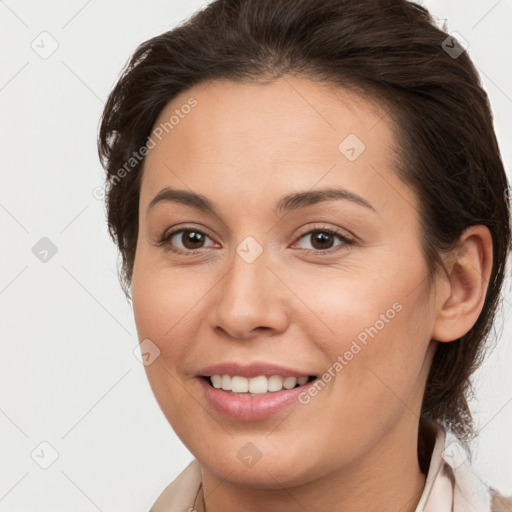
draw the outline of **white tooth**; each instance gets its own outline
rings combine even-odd
[[[281,376],[275,375],[268,378],[268,391],[272,392],[276,391],[280,391],[282,388],[283,380]]]
[[[219,375],[214,375],[210,378],[214,388],[220,388],[222,383],[222,377]]]
[[[250,379],[241,376],[217,375],[212,375],[209,380],[215,388],[236,393],[241,393],[262,394],[268,392],[274,392],[282,390],[284,388],[289,390],[293,388],[297,385],[303,385],[308,381],[308,377],[288,377],[284,378],[278,375],[274,375],[270,377],[262,376],[258,376]]]
[[[291,389],[295,386],[297,382],[297,378],[293,377],[288,377],[284,379],[283,383],[283,387],[286,389]]]
[[[268,389],[267,384],[267,378],[264,376],[257,376],[259,377],[250,378],[248,381],[248,391],[251,393],[261,394],[262,393],[266,393]]]
[[[231,379],[231,390],[236,393],[239,393],[248,392],[248,379],[244,377],[240,376],[233,376]]]
[[[232,380],[230,376],[228,375],[223,375],[221,379],[221,388],[226,391],[228,391],[232,389]]]

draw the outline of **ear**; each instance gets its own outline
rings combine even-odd
[[[484,303],[491,273],[493,258],[492,237],[488,228],[483,225],[476,225],[466,229],[460,237],[460,246],[448,256],[449,265],[447,267],[448,274],[447,279],[446,293],[439,297],[439,306],[431,338],[441,342],[447,342],[455,340],[466,334],[477,320]]]

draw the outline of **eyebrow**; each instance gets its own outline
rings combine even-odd
[[[342,188],[326,188],[318,190],[299,192],[289,194],[280,198],[273,210],[274,213],[291,211],[310,206],[322,202],[334,200],[345,200],[349,201],[378,213],[376,209],[364,198],[354,193]],[[213,214],[219,216],[218,210],[212,202],[205,196],[191,191],[176,189],[165,187],[152,199],[147,208],[148,213],[156,204],[163,202],[172,202],[186,205],[201,211]]]

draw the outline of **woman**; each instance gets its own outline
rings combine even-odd
[[[425,8],[408,1],[290,0],[216,0],[175,29],[141,44],[131,59],[106,103],[99,134],[100,157],[107,172],[108,228],[122,255],[122,286],[131,300],[149,382],[164,415],[195,459],[161,494],[151,511],[312,510],[357,510],[446,512],[512,510],[512,503],[487,486],[471,466],[467,442],[475,435],[468,406],[469,378],[481,359],[485,341],[497,311],[511,237],[508,183],[493,128],[488,100],[462,44],[435,26]]]

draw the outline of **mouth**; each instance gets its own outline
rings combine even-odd
[[[283,377],[274,374],[269,377],[262,375],[250,378],[240,376],[216,375],[199,376],[198,380],[208,403],[218,412],[224,416],[235,420],[250,421],[265,420],[300,402],[300,396],[304,393],[308,393],[307,388],[313,385],[317,380],[317,376]]]
[[[290,390],[297,388],[304,387],[318,378],[314,375],[296,377],[275,375],[269,376],[261,375],[250,378],[236,375],[217,375],[205,376],[200,377],[211,387],[223,391],[231,395],[250,396],[256,396],[276,393],[285,390]]]
[[[222,362],[199,369],[196,376],[202,390],[203,396],[212,408],[223,415],[232,419],[248,421],[263,420],[281,412],[286,408],[302,403],[301,397],[318,381],[319,375],[309,374],[304,369],[307,365],[298,363],[295,367],[280,365],[273,362],[254,360],[250,362],[235,361]]]

